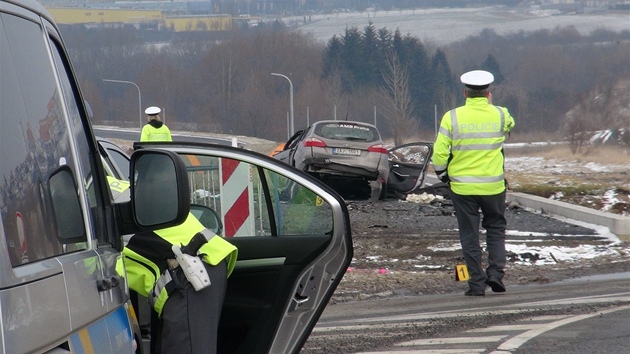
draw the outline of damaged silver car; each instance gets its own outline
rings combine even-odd
[[[346,199],[368,199],[375,200],[390,197],[403,198],[408,194],[422,187],[432,151],[432,143],[411,143],[388,149],[376,127],[367,123],[352,121],[325,120],[314,123],[306,129],[298,131],[285,143],[282,151],[276,153],[273,157],[310,174],[332,187]]]

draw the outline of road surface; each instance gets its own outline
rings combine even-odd
[[[605,276],[595,276],[551,284],[510,287],[507,293],[497,294],[490,292],[484,297],[466,297],[460,294],[405,297],[332,304],[328,306],[301,353],[398,353],[503,353],[619,353],[630,348],[630,273],[618,273]]]

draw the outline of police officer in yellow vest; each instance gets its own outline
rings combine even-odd
[[[152,333],[152,353],[216,353],[218,325],[227,285],[227,279],[234,268],[237,257],[237,248],[230,243],[206,229],[202,225],[190,212],[184,224],[164,229],[137,233],[125,239],[125,246],[122,252],[127,281],[130,288],[148,299],[150,305],[159,319],[157,326],[152,326],[158,333]],[[129,182],[119,180],[108,176],[111,190],[115,200],[128,198]]]
[[[492,105],[492,98],[489,88],[495,77],[488,71],[476,70],[463,74],[460,79],[465,86],[464,93],[466,100],[465,105],[447,112],[442,118],[432,158],[435,173],[442,182],[450,183],[451,195],[458,223],[461,246],[470,277],[468,281],[469,289],[465,292],[465,296],[483,296],[488,285],[494,292],[506,292],[503,280],[506,261],[505,240],[506,220],[504,215],[505,207],[506,183],[504,173],[504,161],[503,146],[506,136],[516,123],[506,108]],[[488,256],[488,267],[484,270],[482,266],[482,251],[479,241],[480,220],[482,226],[486,231],[486,240]]]
[[[145,112],[148,122],[142,129],[140,140],[141,142],[148,141],[172,141],[171,133],[169,129],[161,120],[159,115],[161,112],[161,108],[154,106],[146,108]]]

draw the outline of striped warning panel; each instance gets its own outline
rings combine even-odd
[[[225,237],[241,236],[254,236],[254,229],[253,194],[249,165],[233,159],[222,158],[220,163],[221,185],[221,208],[223,216],[224,234]]]

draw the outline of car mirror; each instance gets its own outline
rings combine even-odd
[[[131,158],[131,204],[135,223],[140,227],[153,229],[167,227],[181,224],[186,218],[190,210],[190,201],[188,181],[185,165],[178,155],[170,151],[148,149],[135,151]]]
[[[191,214],[193,214],[205,228],[213,232],[217,235],[221,235],[223,229],[223,225],[217,212],[209,207],[197,204],[191,204]]]

